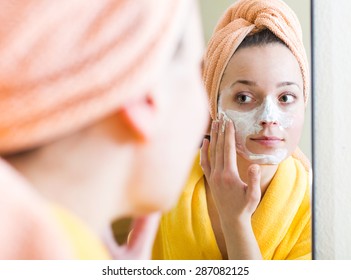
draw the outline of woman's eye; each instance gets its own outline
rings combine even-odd
[[[285,103],[291,103],[295,101],[296,97],[294,95],[290,94],[286,94],[282,95],[279,99],[280,102]]]
[[[244,104],[251,103],[253,100],[253,98],[247,95],[243,94],[237,94],[235,98],[238,103],[240,104]]]

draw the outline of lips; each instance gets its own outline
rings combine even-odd
[[[260,140],[275,141],[283,141],[283,139],[275,136],[262,136],[258,137],[250,138],[250,139],[255,141],[256,140]]]
[[[249,139],[263,146],[269,147],[273,147],[277,146],[283,142],[284,140],[285,139],[275,136],[259,136],[257,137],[253,137]]]

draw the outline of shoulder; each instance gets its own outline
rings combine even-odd
[[[309,187],[312,187],[313,179],[313,173],[311,164],[309,160],[303,152],[297,147],[293,154],[292,155],[293,159],[300,164],[304,169],[307,174],[308,177]]]
[[[295,151],[293,152],[292,156],[296,161],[300,162],[306,171],[306,172],[310,172],[311,168],[311,164],[309,160],[303,152],[297,147]]]
[[[0,230],[0,247],[2,248],[0,254],[0,259],[62,259],[71,257],[68,245],[63,240],[57,227],[43,198],[36,193],[18,173],[14,170],[4,161],[0,159],[0,228],[5,230]]]
[[[70,244],[74,259],[88,260],[91,259],[97,260],[100,259],[105,260],[111,258],[105,245],[95,233],[91,231],[89,227],[75,215],[67,210],[57,205],[52,204],[50,207],[51,212],[57,224],[58,224],[66,239]]]

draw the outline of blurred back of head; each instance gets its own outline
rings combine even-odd
[[[118,1],[104,0],[95,1],[73,0],[52,1],[46,0],[32,0],[26,1],[15,0],[0,2],[0,154],[14,153],[39,146],[56,138],[84,127],[112,113],[124,103],[147,91],[149,86],[155,81],[164,64],[174,49],[179,39],[176,35],[182,27],[181,21],[187,1],[166,0],[162,1],[152,0],[122,0]]]

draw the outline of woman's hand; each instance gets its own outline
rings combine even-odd
[[[205,177],[210,188],[220,219],[222,229],[226,242],[228,254],[229,258],[249,259],[254,258],[262,258],[251,226],[251,217],[258,205],[261,197],[260,184],[260,169],[258,165],[254,164],[249,166],[248,173],[248,182],[246,183],[241,180],[237,167],[234,125],[231,120],[224,120],[222,116],[220,120],[212,122],[211,135],[211,141],[204,139],[201,151],[201,165],[203,169]]]

